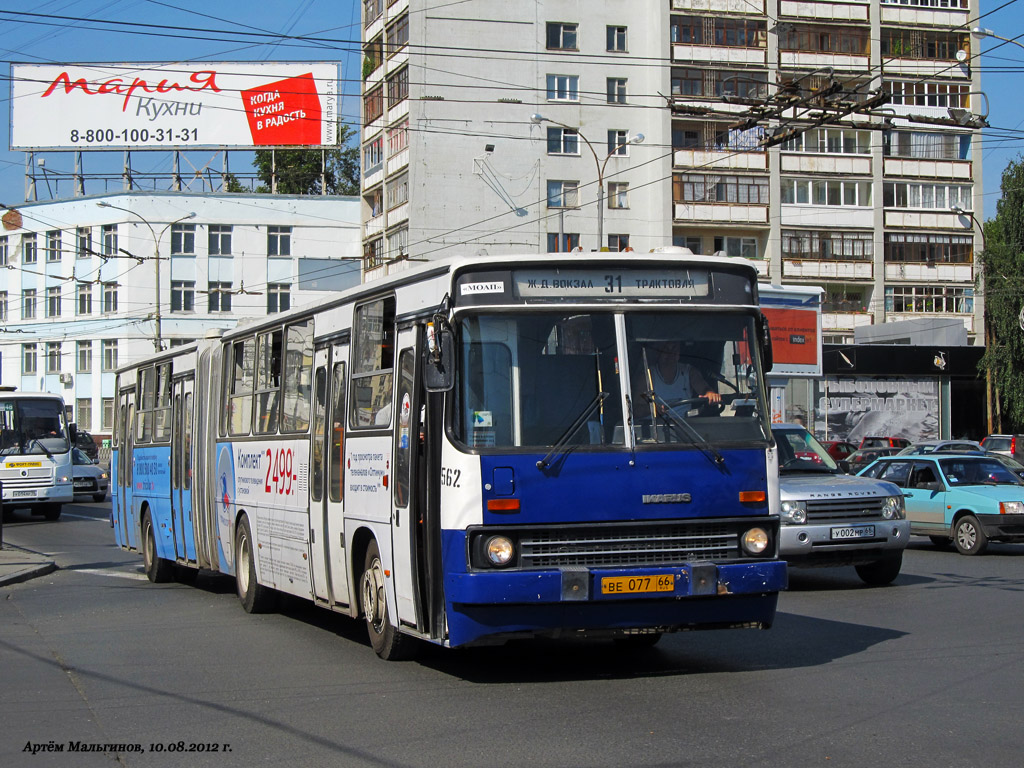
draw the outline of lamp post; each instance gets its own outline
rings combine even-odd
[[[603,247],[604,190],[604,173],[609,159],[617,153],[621,148],[631,144],[641,144],[645,138],[644,134],[638,133],[622,142],[615,145],[606,155],[602,161],[592,144],[581,131],[577,128],[538,114],[533,114],[530,119],[533,124],[539,125],[545,121],[574,132],[584,141],[594,158],[598,177],[598,251]]]
[[[159,352],[162,348],[161,289],[160,253],[159,248],[160,240],[170,227],[183,221],[195,218],[196,214],[191,212],[169,223],[161,229],[158,235],[152,224],[140,214],[133,210],[115,205],[104,201],[96,202],[98,207],[115,209],[133,215],[149,228],[154,242],[155,286],[155,333],[154,342],[155,350]]]
[[[1007,38],[999,35],[990,29],[979,27],[974,27],[971,31],[971,35],[980,39],[987,37],[989,37],[1024,48],[1024,44],[1014,38]]]

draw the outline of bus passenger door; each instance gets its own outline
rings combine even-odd
[[[137,528],[133,506],[133,467],[135,392],[127,389],[119,394],[118,418],[120,419],[119,430],[118,480],[116,489],[118,504],[117,524],[122,542],[131,549],[138,549]]]
[[[347,365],[349,354],[349,344],[336,344],[332,350],[329,372],[329,404],[326,423],[325,499],[326,515],[324,526],[325,555],[327,560],[331,598],[333,604],[347,607],[351,605],[344,509],[346,401],[347,387]]]
[[[173,386],[172,449],[172,461],[171,506],[176,558],[192,563],[196,561],[195,543],[192,519],[192,502],[193,424],[193,401],[194,379],[190,378],[176,381]]]
[[[417,611],[416,591],[418,582],[416,568],[418,559],[416,555],[419,510],[412,500],[415,496],[414,471],[420,444],[421,421],[420,416],[422,399],[416,386],[416,328],[399,331],[398,340],[397,388],[395,402],[393,471],[392,476],[392,531],[393,575],[396,593],[398,619],[402,622],[422,629],[422,611]]]
[[[328,392],[329,347],[319,347],[314,351],[312,406],[312,422],[310,456],[310,492],[309,543],[311,563],[312,592],[316,601],[331,602],[328,587],[328,554],[329,540],[326,535],[327,515],[325,487],[326,469],[326,433]]]

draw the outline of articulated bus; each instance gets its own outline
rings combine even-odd
[[[0,387],[0,481],[4,506],[9,508],[26,507],[50,520],[58,520],[63,504],[73,502],[73,473],[71,452],[74,442],[74,425],[67,423],[64,400],[59,395],[40,392],[18,392],[9,387]]]
[[[777,557],[778,511],[777,460],[767,418],[764,372],[770,365],[770,336],[758,306],[756,271],[747,261],[693,255],[681,249],[671,253],[479,257],[430,263],[350,290],[318,305],[267,317],[119,370],[113,468],[115,536],[120,547],[138,551],[153,582],[206,569],[234,576],[242,606],[251,613],[270,609],[280,592],[365,620],[372,646],[382,659],[406,657],[422,640],[454,648],[524,637],[606,637],[628,645],[652,645],[664,632],[708,628],[771,626],[786,567]],[[662,391],[654,368],[668,347],[686,384]]]

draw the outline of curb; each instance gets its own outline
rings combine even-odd
[[[39,553],[5,542],[3,550],[0,550],[0,587],[23,582],[42,576],[57,570],[56,562],[47,558]],[[12,563],[9,555],[15,553],[17,558]]]
[[[0,575],[0,587],[23,582],[42,576],[57,570],[56,562],[49,561],[30,567],[28,567],[7,575]]]

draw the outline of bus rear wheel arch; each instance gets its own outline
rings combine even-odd
[[[154,583],[161,583],[170,581],[173,577],[173,563],[158,556],[155,531],[152,516],[148,509],[143,512],[142,529],[142,549],[144,569],[149,580]]]
[[[238,518],[235,529],[235,562],[236,590],[243,608],[248,613],[264,613],[272,610],[274,601],[272,589],[259,584],[255,566],[255,550],[248,516],[244,514]]]
[[[363,570],[359,580],[359,588],[358,592],[360,611],[365,618],[369,639],[375,653],[384,660],[400,660],[412,658],[416,652],[415,639],[400,632],[391,619],[387,598],[387,591],[384,570],[378,546],[375,540],[371,539],[367,545]]]

